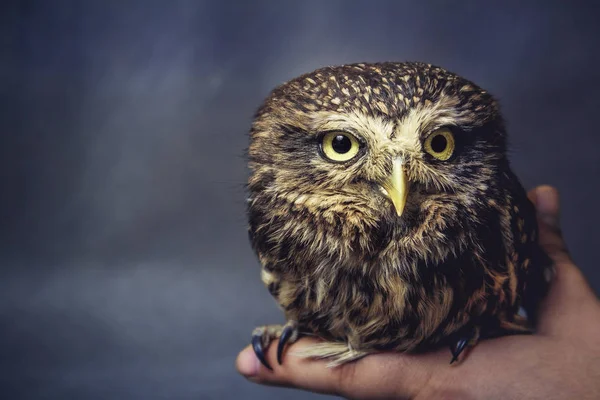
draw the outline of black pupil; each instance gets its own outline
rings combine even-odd
[[[431,147],[434,152],[439,153],[443,152],[446,149],[447,145],[447,141],[446,137],[440,134],[438,134],[432,139],[431,143]]]
[[[332,145],[333,149],[336,153],[343,154],[349,152],[352,146],[352,144],[351,140],[347,137],[343,135],[338,135],[333,138]]]

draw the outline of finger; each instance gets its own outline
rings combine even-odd
[[[448,367],[448,351],[422,355],[384,354],[375,354],[367,356],[363,359],[336,367],[327,367],[327,361],[313,360],[297,357],[293,353],[318,342],[314,339],[304,338],[287,348],[282,366],[276,362],[276,346],[270,346],[266,357],[274,369],[270,371],[258,361],[250,347],[245,348],[238,357],[236,364],[239,372],[253,382],[268,385],[291,387],[327,394],[332,394],[352,398],[413,398],[418,393],[422,391],[440,366]]]
[[[560,205],[558,192],[555,188],[548,186],[540,186],[529,193],[530,198],[536,206],[539,229],[539,243],[554,263],[555,273],[550,286],[549,293],[540,306],[540,318],[537,330],[541,333],[564,333],[577,325],[577,320],[581,318],[580,313],[586,311],[586,305],[595,297],[583,275],[571,259],[561,232],[559,221],[559,211]]]

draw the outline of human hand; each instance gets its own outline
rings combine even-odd
[[[509,336],[480,342],[461,363],[449,365],[449,354],[446,349],[419,355],[391,353],[373,354],[355,362],[328,369],[325,361],[310,360],[293,357],[293,352],[315,343],[315,339],[302,338],[287,350],[288,355],[283,365],[276,363],[276,346],[270,346],[267,357],[274,370],[270,371],[257,360],[251,347],[244,349],[237,358],[236,364],[239,372],[254,383],[290,387],[356,399],[594,399],[600,398],[600,302],[569,255],[562,237],[558,220],[559,206],[558,192],[553,188],[544,185],[528,193],[538,210],[539,242],[555,263],[556,271],[548,296],[541,306],[537,333],[533,335]]]

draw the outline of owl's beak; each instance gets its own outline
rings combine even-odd
[[[394,158],[392,174],[389,178],[382,186],[384,194],[391,200],[393,204],[398,216],[401,216],[404,210],[406,203],[408,192],[408,182],[405,171],[402,158],[399,157],[395,159]]]

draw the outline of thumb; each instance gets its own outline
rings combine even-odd
[[[539,243],[543,249],[552,260],[556,266],[572,266],[573,264],[563,238],[559,220],[560,204],[558,191],[554,188],[550,186],[540,186],[530,192],[529,196],[533,201],[536,206],[539,230]]]
[[[595,298],[580,269],[573,263],[562,235],[559,220],[559,212],[560,204],[558,191],[550,186],[539,186],[528,194],[536,206],[539,230],[539,244],[553,262],[555,272],[553,280],[551,281],[548,295],[541,304],[539,325],[537,330],[541,333],[554,333],[563,332],[578,324],[576,323],[583,306]],[[568,321],[572,319],[573,325]]]

